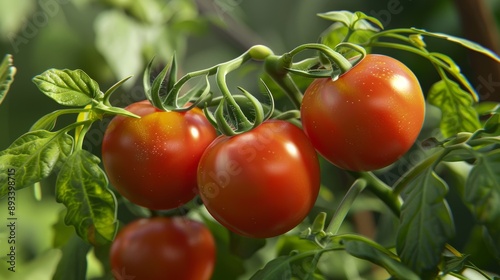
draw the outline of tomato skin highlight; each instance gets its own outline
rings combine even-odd
[[[176,208],[191,200],[197,193],[196,173],[199,160],[206,147],[217,137],[217,132],[205,117],[200,109],[195,108],[186,112],[166,112],[153,107],[148,101],[144,100],[130,105],[126,109],[140,116],[140,119],[118,116],[112,119],[105,133],[102,145],[102,157],[105,170],[111,183],[120,194],[135,204],[151,209],[158,210]]]
[[[395,162],[409,150],[417,138],[423,125],[425,110],[425,100],[419,83],[413,72],[402,63],[395,59],[382,55],[369,54],[357,65],[334,81],[329,78],[317,79],[312,82],[305,92],[301,107],[301,120],[305,132],[318,152],[329,161],[340,168],[355,171],[370,171],[385,167]]]
[[[266,238],[283,234],[298,225],[307,215],[315,203],[320,188],[320,168],[316,152],[310,143],[306,135],[297,127],[285,121],[269,120],[248,132],[230,137],[221,135],[207,148],[200,161],[198,172],[198,180],[200,195],[207,209],[215,219],[228,229],[243,236],[258,238]]]
[[[110,262],[113,273],[116,278],[130,276],[134,279],[161,280],[167,279],[188,280],[209,280],[214,268],[216,255],[215,242],[211,232],[201,223],[182,217],[155,217],[147,219],[141,219],[131,222],[121,229],[111,246],[110,253]]]

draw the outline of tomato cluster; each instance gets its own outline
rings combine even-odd
[[[220,224],[239,235],[256,238],[266,238],[281,235],[296,227],[308,214],[314,205],[320,188],[320,167],[316,150],[334,165],[348,170],[361,171],[378,169],[393,163],[411,147],[420,131],[424,116],[424,99],[418,81],[411,71],[400,62],[387,56],[369,55],[336,80],[330,78],[316,79],[306,90],[301,107],[302,129],[289,122],[281,120],[267,120],[252,130],[233,136],[217,135],[216,130],[198,108],[183,112],[168,112],[157,109],[147,101],[132,104],[125,109],[142,117],[138,119],[119,116],[114,118],[106,131],[102,147],[103,163],[111,183],[121,195],[136,204],[150,209],[161,210],[179,207],[199,195],[208,211]],[[173,279],[209,279],[214,263],[214,242],[208,230],[200,223],[183,218],[152,218],[139,220],[127,225],[117,236],[111,250],[111,266],[117,270],[126,269],[129,274],[141,275],[140,279],[162,279],[166,274]]]

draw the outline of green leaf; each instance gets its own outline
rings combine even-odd
[[[316,14],[320,17],[324,19],[340,23],[346,27],[352,30],[365,29],[370,29],[373,31],[378,31],[379,29],[383,29],[382,23],[376,18],[368,16],[362,12],[352,12],[344,10],[340,11],[329,11],[331,12]],[[374,27],[367,23],[371,23],[377,26],[379,28]]]
[[[349,28],[339,23],[334,23],[328,28],[320,34],[321,43],[326,45],[333,49],[340,43],[345,41],[347,35],[349,35],[348,42],[356,44],[361,44],[365,43],[369,41],[372,35],[376,33],[376,31],[372,30],[372,26],[368,23],[364,21],[361,21],[357,23],[358,29],[349,34],[349,29]],[[351,52],[353,57],[359,54],[349,49],[350,53],[344,53],[341,49],[341,53],[348,58],[351,57]]]
[[[497,171],[500,164],[500,150],[495,150],[483,156],[479,156],[467,179],[464,195],[465,201],[469,203],[478,222],[484,225],[494,240],[492,240],[498,251],[500,251],[500,240],[499,236],[491,233],[500,233],[500,226],[498,221],[500,220],[500,172]]]
[[[61,248],[62,252],[62,257],[57,266],[53,279],[76,280],[86,280],[87,266],[87,254],[90,250],[91,246],[80,239],[80,238],[73,234],[72,238]]]
[[[82,239],[94,245],[101,244],[106,244],[112,241],[115,235],[117,229],[116,210],[116,199],[113,193],[107,188],[108,184],[107,178],[103,170],[99,166],[99,158],[84,150],[78,150],[69,157],[59,172],[56,183],[56,201],[65,205],[68,211],[65,218],[65,224],[74,226],[77,233]]]
[[[96,81],[92,80],[83,70],[72,70],[64,69],[66,70],[51,69],[33,78],[33,81],[41,91],[61,105],[79,107],[84,106],[90,103],[92,99],[97,97],[100,93],[99,87]]]
[[[448,257],[447,256],[442,269],[442,273],[446,275],[447,274],[451,272],[460,272],[465,266],[467,264],[469,255],[463,255],[459,257],[452,255],[454,256]]]
[[[143,27],[140,23],[124,13],[120,10],[108,10],[110,11],[101,12],[95,21],[94,27],[96,36],[96,48],[104,57],[116,77],[124,77],[138,74],[143,67],[143,62],[142,53],[143,47],[147,39],[147,29]],[[131,78],[132,82],[136,79]]]
[[[500,57],[492,51],[472,41],[465,39],[445,34],[441,33],[431,32],[429,32],[425,30],[414,28],[410,29],[422,35],[424,35],[434,37],[447,40],[452,42],[457,43],[467,48],[472,50],[483,54],[493,59],[498,62],[500,62]]]
[[[354,13],[353,13],[349,11],[343,10],[341,11],[331,11],[326,13],[322,13],[316,14],[320,17],[324,19],[340,23],[346,27],[351,27],[354,22],[357,18]]]
[[[419,276],[397,260],[394,255],[390,255],[385,252],[381,251],[367,243],[356,240],[345,240],[344,243],[346,251],[353,256],[369,261],[385,268],[390,274],[398,279],[415,280],[420,280]]]
[[[154,79],[151,86],[150,90],[146,91],[146,96],[150,103],[157,108],[166,109],[166,108],[163,103],[162,97],[161,96],[161,92],[165,85],[169,83],[168,79],[170,70],[170,68],[172,64],[167,64],[162,70]]]
[[[432,86],[427,97],[429,103],[440,108],[442,115],[440,126],[441,131],[444,137],[450,137],[460,132],[473,132],[481,127],[477,113],[472,106],[473,102],[472,97],[466,92],[461,89],[459,85],[451,80],[445,78]]]
[[[500,114],[495,113],[485,122],[484,127],[484,133],[494,135],[500,135]]]
[[[42,117],[34,123],[30,129],[30,131],[43,130],[51,131],[55,126],[56,124],[57,118],[61,115],[61,111],[54,111]]]
[[[475,102],[479,101],[479,97],[477,93],[468,80],[461,72],[461,70],[459,66],[455,63],[453,59],[448,56],[444,54],[438,53],[430,53],[430,54],[434,59],[438,59],[442,62],[448,66],[442,69],[444,69],[453,76],[456,80],[460,82],[463,87],[470,93],[473,98]]]
[[[407,185],[406,197],[402,206],[400,219],[401,223],[397,235],[397,241],[396,248],[402,262],[419,275],[422,275],[430,271],[434,270],[440,261],[441,255],[445,245],[454,234],[454,223],[449,208],[445,199],[448,189],[446,183],[433,172],[432,168],[427,168],[415,178]]]
[[[26,133],[13,142],[7,149],[0,152],[0,198],[8,193],[8,183],[9,178],[8,173],[14,173],[10,177],[15,178],[15,185],[17,190],[24,188],[40,181],[50,175],[56,166],[65,160],[72,151],[73,145],[73,138],[65,133],[51,132],[43,130],[39,130]]]
[[[355,14],[357,18],[358,19],[356,23],[367,22],[369,22],[381,29],[385,29],[383,25],[377,18],[369,16],[362,12],[357,11]],[[374,31],[378,31],[377,29],[371,28]],[[364,29],[368,29],[365,27],[361,28]],[[357,28],[355,29],[358,29],[358,27],[356,26]]]
[[[206,215],[202,215],[202,219],[204,223],[209,229],[213,236],[215,240],[216,246],[216,265],[213,272],[212,279],[235,279],[240,278],[245,273],[244,260],[230,253],[229,242],[229,230],[213,220],[213,219],[206,216],[210,215],[207,213]]]
[[[292,272],[290,264],[290,256],[279,256],[266,264],[263,268],[256,272],[249,280],[274,280],[290,279],[292,275]]]
[[[13,66],[12,61],[13,63],[12,55],[8,54],[7,53],[4,58],[0,64],[0,104],[2,103],[14,79],[14,76],[16,72],[16,68]]]

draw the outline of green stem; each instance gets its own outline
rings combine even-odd
[[[398,261],[400,261],[399,257],[389,250],[378,243],[366,237],[360,235],[354,234],[340,234],[329,238],[335,243],[341,243],[345,240],[350,241],[357,241],[365,243],[378,250],[384,253],[388,256]]]
[[[394,194],[392,188],[390,187],[382,181],[371,172],[349,172],[357,178],[364,178],[367,182],[367,186],[370,191],[384,202],[395,215],[399,217],[402,205],[402,201],[400,197],[396,194]]]
[[[327,228],[326,232],[335,235],[337,234],[347,214],[351,208],[354,202],[357,197],[363,190],[367,186],[367,181],[363,179],[357,179],[352,185],[340,203],[331,220]]]
[[[468,142],[469,145],[474,146],[484,145],[495,144],[500,144],[500,136],[492,136],[490,137],[484,137],[473,139],[469,141]]]
[[[406,28],[401,28],[397,29],[391,29],[385,30],[378,32],[371,36],[369,45],[371,45],[371,43],[380,37],[385,37],[383,36],[390,37],[396,33],[410,33],[414,34],[416,33],[415,30],[410,29]]]
[[[283,89],[293,104],[297,109],[300,109],[302,103],[303,95],[302,91],[301,91],[295,83],[292,78],[289,74],[287,74],[283,76],[272,76],[273,80]]]
[[[271,78],[282,88],[285,93],[289,98],[293,104],[295,108],[300,109],[301,104],[303,96],[302,92],[295,83],[289,74],[287,69],[291,67],[292,65],[291,57],[287,55],[279,56],[273,55],[269,55],[265,60],[265,67],[266,71]]]
[[[319,51],[323,54],[341,70],[341,74],[346,72],[352,68],[352,64],[343,56],[339,53],[333,50],[329,47],[323,44],[313,43],[304,44],[297,47],[286,54],[292,57],[301,52],[305,50],[315,50]]]
[[[437,70],[439,74],[443,79],[447,78],[442,69],[443,69],[456,79],[469,91],[476,102],[478,101],[478,97],[474,90],[464,79],[461,74],[440,59],[437,58],[431,54],[423,48],[418,48],[411,46],[404,45],[396,43],[380,42],[370,42],[365,46],[378,47],[382,47],[396,49],[410,52],[416,54],[425,58],[431,62]],[[400,35],[395,34],[390,37],[395,37]],[[403,41],[411,43],[409,39]]]
[[[78,135],[74,135],[76,136],[75,139],[76,143],[75,148],[77,149],[81,149],[83,146],[83,142],[86,134],[90,128],[93,122],[94,121],[89,120],[89,122],[81,126],[81,128],[79,131]]]

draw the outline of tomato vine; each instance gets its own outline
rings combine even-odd
[[[271,188],[293,188],[296,193],[303,191],[303,178],[309,176],[314,185],[298,196],[282,195],[286,201],[317,195],[319,187],[319,164],[313,149],[301,143],[307,138],[300,129],[303,125],[304,88],[310,85],[312,79],[325,79],[336,85],[370,56],[373,49],[396,49],[423,57],[437,70],[440,80],[431,86],[426,96],[428,104],[436,106],[443,112],[440,124],[441,139],[428,139],[424,158],[390,186],[377,176],[377,169],[387,166],[359,168],[338,164],[354,181],[326,225],[326,213],[320,211],[313,223],[298,235],[314,249],[290,252],[271,261],[253,275],[252,279],[275,279],[284,274],[293,276],[293,264],[309,264],[304,280],[319,277],[318,261],[325,252],[342,250],[353,256],[381,266],[393,277],[399,279],[435,279],[450,275],[460,278],[464,267],[478,271],[487,279],[497,279],[480,270],[449,243],[455,233],[453,214],[447,202],[448,184],[439,174],[438,170],[456,162],[468,163],[469,168],[460,197],[484,231],[484,242],[490,245],[492,254],[500,260],[500,177],[495,170],[500,161],[500,105],[494,104],[480,112],[475,106],[480,97],[450,56],[428,50],[424,38],[430,37],[458,44],[500,62],[497,54],[465,39],[415,28],[384,29],[380,21],[361,12],[334,11],[318,15],[335,23],[320,35],[320,43],[305,43],[279,56],[265,45],[253,46],[236,58],[201,70],[190,72],[178,78],[178,62],[175,55],[159,74],[152,78],[153,59],[146,67],[143,77],[144,96],[157,112],[186,114],[195,110],[200,114],[202,109],[206,118],[222,135],[205,149],[198,172],[198,190],[202,200],[186,208],[196,211],[213,230],[213,223],[201,209],[206,208],[221,224],[241,235],[252,237],[271,237],[296,228],[311,210],[313,203],[301,206],[301,210],[283,207],[254,194],[256,189],[264,193],[272,192]],[[130,77],[121,80],[104,92],[100,91],[99,85],[82,70],[50,69],[32,79],[41,92],[59,104],[70,108],[57,110],[42,117],[23,135],[0,153],[0,198],[8,195],[7,170],[16,169],[16,190],[29,187],[56,173],[56,200],[67,207],[65,223],[73,226],[81,239],[97,247],[111,243],[118,230],[117,212],[118,204],[114,187],[109,184],[107,174],[100,166],[100,158],[83,149],[83,141],[92,124],[109,115],[127,119],[144,119],[140,114],[112,105],[110,98]],[[366,189],[386,206],[398,220],[397,234],[392,245],[386,246],[362,235],[341,232],[341,228],[354,203]],[[264,75],[260,78],[265,101],[239,86],[240,94],[234,94],[227,84],[228,76],[252,60],[261,64]],[[238,197],[239,201],[216,201],[217,208],[212,208],[210,193],[214,185],[228,191],[233,185],[244,186],[248,196],[270,212],[259,221],[253,215],[257,208],[236,218],[233,214],[241,211],[245,198]],[[0,102],[4,99],[16,72],[11,56],[7,54],[0,66]],[[284,181],[284,172],[263,168],[273,159],[273,167],[296,160],[301,173],[281,187],[275,179],[277,175]],[[254,132],[285,121],[293,123],[294,136],[283,140],[279,137],[286,133],[280,130],[270,139],[254,136]],[[241,139],[243,144],[259,146],[249,153],[263,160],[246,165],[247,158],[230,158],[245,153],[227,143]],[[293,109],[282,111],[275,107],[275,88],[271,84],[278,86],[288,97]],[[62,128],[56,128],[57,118],[68,114],[76,115],[77,121]],[[173,207],[150,207],[156,215],[170,215]],[[301,212],[292,216],[289,224],[280,211],[290,212]],[[230,152],[217,153],[216,144],[227,145]],[[354,134],[357,139],[365,137],[372,142],[375,134]],[[323,129],[320,133],[338,137],[338,131]],[[259,186],[263,179],[273,182],[272,186]],[[423,124],[409,121],[419,132]],[[288,151],[287,155],[270,155],[279,150]],[[219,164],[225,160],[234,165],[227,167]],[[388,164],[401,158],[409,147]],[[300,61],[295,61],[299,55],[309,55]],[[380,116],[372,113],[366,120]],[[270,226],[287,224],[279,229]],[[318,127],[320,121],[314,121],[312,126]],[[274,145],[279,138],[283,146]],[[199,84],[187,86],[197,79]],[[299,170],[284,170],[290,174]],[[359,123],[346,125],[360,127]],[[258,142],[245,142],[248,138]]]

